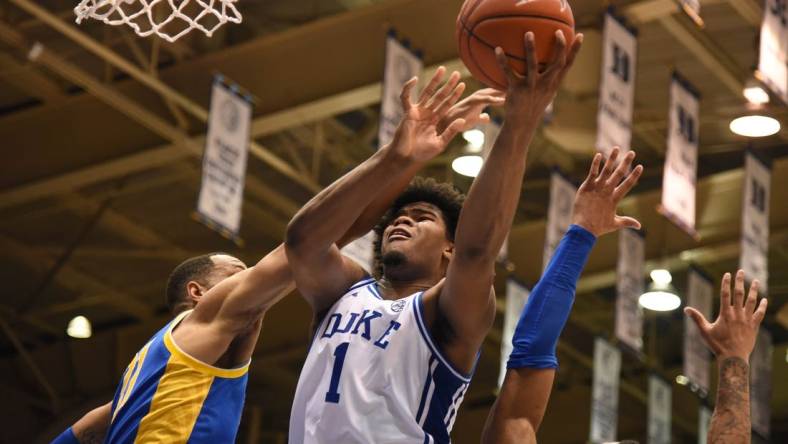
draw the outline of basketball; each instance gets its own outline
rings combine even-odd
[[[535,37],[537,59],[540,65],[551,59],[556,29],[563,32],[569,46],[574,38],[574,18],[567,0],[466,0],[461,9],[456,22],[456,35],[461,59],[475,78],[487,85],[499,89],[506,89],[506,80],[504,74],[497,64],[494,49],[499,46],[504,50],[512,67],[520,74],[524,74],[526,69],[524,43],[524,34],[529,31],[533,32]]]

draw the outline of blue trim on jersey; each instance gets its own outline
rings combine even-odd
[[[424,409],[427,395],[428,395],[432,380],[432,365],[435,360],[435,356],[431,356],[428,365],[428,372],[424,387],[422,391],[421,398],[419,405],[416,416],[416,421],[420,424]]]
[[[468,387],[468,383],[458,380],[450,369],[442,365],[436,365],[434,369],[430,368],[430,376],[434,387],[427,406],[426,411],[420,421],[422,429],[431,442],[443,444],[450,443],[450,428],[462,398]]]
[[[428,330],[427,330],[425,321],[423,319],[423,314],[422,301],[423,291],[413,298],[414,310],[414,315],[416,318],[420,333],[425,340],[432,353],[438,358],[443,365],[447,368],[459,379],[463,382],[468,383],[471,379],[471,375],[466,375],[454,368],[454,366],[442,355],[434,344]]]
[[[376,298],[381,300],[383,299],[380,293],[377,282],[375,281],[369,287],[371,291]]]
[[[362,287],[372,282],[375,282],[375,279],[370,277],[362,280],[351,286],[345,293],[347,293],[354,290]]]

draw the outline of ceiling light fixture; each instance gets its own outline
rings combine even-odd
[[[481,151],[484,145],[485,139],[485,135],[483,131],[479,129],[471,129],[463,132],[463,138],[468,142],[470,150],[469,151],[477,152]]]
[[[672,277],[669,271],[664,269],[655,269],[650,274],[652,282],[644,293],[639,298],[639,304],[648,310],[664,312],[674,310],[681,305],[681,300],[677,294],[677,290],[671,285]]]
[[[770,99],[768,93],[761,86],[755,85],[744,87],[743,94],[750,104],[755,105],[762,105],[768,103]]]
[[[736,134],[747,137],[765,137],[775,134],[781,130],[780,122],[774,118],[762,115],[749,115],[736,118],[730,122],[730,130]]]
[[[459,174],[470,177],[476,177],[479,173],[483,165],[484,161],[482,157],[478,155],[465,155],[456,158],[452,163],[452,169]]]
[[[92,327],[90,321],[84,316],[79,315],[73,318],[69,323],[67,327],[67,335],[74,338],[83,339],[91,337],[92,333]]]

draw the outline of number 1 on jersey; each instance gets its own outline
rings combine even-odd
[[[339,382],[346,355],[349,346],[349,342],[344,342],[337,347],[334,352],[335,361],[333,366],[329,389],[324,400],[331,403],[339,403],[340,395],[338,391]]]

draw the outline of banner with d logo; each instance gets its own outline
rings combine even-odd
[[[550,199],[547,217],[547,229],[544,247],[543,262],[543,270],[546,268],[551,258],[561,239],[566,232],[572,220],[574,201],[577,189],[567,178],[557,171],[552,172],[550,186]]]
[[[391,141],[403,114],[400,96],[403,85],[413,77],[419,75],[423,67],[423,63],[420,55],[410,49],[408,45],[398,40],[394,31],[390,31],[386,39],[385,62],[382,91],[380,120],[378,136],[378,148],[383,147]],[[412,94],[417,95],[415,87]]]
[[[621,362],[621,352],[602,338],[595,338],[594,361],[590,437],[590,442],[599,443],[616,440],[617,430],[618,403]]]
[[[788,104],[788,0],[765,0],[764,16],[760,34],[760,46],[758,70],[762,81],[767,84],[774,93],[781,98],[784,103]]]
[[[769,210],[771,175],[770,168],[752,154],[748,152],[745,159],[745,173],[744,196],[742,222],[742,235],[740,259],[740,266],[745,272],[748,280],[758,279],[760,283],[760,291],[766,295],[768,288],[768,259],[769,237]]]
[[[645,241],[639,232],[629,229],[620,230],[619,241],[617,271],[617,288],[615,330],[616,337],[635,351],[642,351],[642,337],[643,321],[642,312],[638,301],[640,296],[644,291],[644,281]]]
[[[635,33],[626,27],[624,23],[609,11],[605,16],[603,40],[602,71],[597,120],[597,128],[596,149],[607,155],[614,146],[619,146],[623,152],[629,151],[631,143],[631,130],[634,107],[635,77],[637,50],[637,42]]]

